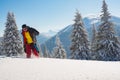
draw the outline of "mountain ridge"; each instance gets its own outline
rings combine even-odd
[[[49,39],[43,44],[41,44],[41,46],[42,48],[44,44],[45,44],[50,52],[52,52],[52,51],[55,46],[55,39],[56,35],[60,37],[61,42],[63,45],[63,46],[67,52],[67,57],[71,56],[70,55],[70,49],[69,51],[70,44],[71,42],[70,37],[72,30],[73,29],[72,24],[65,27],[65,28],[61,30],[54,36]],[[88,33],[89,39],[90,40],[91,40],[92,30],[92,26],[93,26],[91,22],[94,22],[94,20],[99,20],[95,23],[94,23],[96,27],[98,27],[100,23],[100,18],[99,17],[95,18],[96,17],[90,18],[89,19],[89,15],[88,17],[84,17],[83,20],[85,27]],[[120,17],[113,16],[112,15],[111,20],[115,25],[115,30],[118,36],[120,37]]]

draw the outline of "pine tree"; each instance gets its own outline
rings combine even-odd
[[[94,55],[96,48],[96,41],[97,31],[94,23],[92,29],[92,34],[91,47],[91,59],[96,59],[95,54]]]
[[[44,46],[44,52],[43,56],[46,58],[50,58],[50,54],[45,44]]]
[[[110,21],[110,19],[111,17],[109,12],[108,11],[107,5],[105,1],[106,0],[103,0],[102,12],[101,19],[101,25],[99,27],[97,37],[97,42],[96,46],[97,46],[96,52],[96,56],[98,60],[112,61],[116,60],[120,60],[120,42],[118,41],[118,37],[115,36],[115,32],[113,23]]]
[[[0,55],[2,55],[2,42],[0,42]]]
[[[0,43],[0,55],[3,55],[3,49],[4,51],[3,47],[3,43],[4,45],[3,41],[3,37]]]
[[[54,58],[59,58],[64,59],[68,56],[66,56],[66,52],[62,45],[60,40],[58,36],[56,36],[56,47],[54,47],[53,52],[54,56],[53,54]]]
[[[89,59],[89,55],[90,51],[89,47],[90,43],[89,45],[88,35],[83,23],[82,18],[79,12],[80,11],[77,11],[75,17],[75,21],[74,19],[75,22],[73,26],[74,27],[71,35],[71,41],[72,43],[70,48],[71,52],[71,58],[74,59]]]
[[[23,53],[23,49],[22,42],[20,38],[18,29],[17,28],[16,22],[14,16],[14,14],[9,12],[8,11],[6,26],[5,25],[6,28],[4,32],[3,43],[4,43],[3,46],[4,51],[3,49],[3,54],[7,56],[18,56],[18,54],[22,54]]]
[[[92,31],[92,35],[91,46],[92,50],[93,49],[95,48],[93,48],[92,47],[94,47],[95,41],[96,41],[97,31],[95,25],[96,24],[93,24]]]

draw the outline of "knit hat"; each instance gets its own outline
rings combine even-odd
[[[24,24],[23,23],[22,28],[27,28],[27,26],[28,25]]]

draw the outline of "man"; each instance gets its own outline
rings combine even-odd
[[[37,48],[36,43],[37,39],[36,41],[36,36],[40,34],[39,33],[36,29],[30,27],[25,24],[23,24],[22,27],[22,31],[23,39],[24,49],[26,53],[26,57],[29,58],[31,58],[31,54],[33,51],[33,54],[37,57],[39,57],[39,52]]]

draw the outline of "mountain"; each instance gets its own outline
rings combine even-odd
[[[62,43],[64,47],[67,52],[67,56],[69,57],[70,53],[70,49],[69,49],[71,41],[70,36],[73,28],[72,25],[69,25],[63,29],[54,36],[49,39],[43,44],[41,44],[42,49],[43,51],[43,45],[45,44],[50,52],[52,52],[53,48],[54,46],[55,48],[55,40],[57,34],[59,36]],[[96,27],[100,24],[100,16],[99,18],[97,14],[97,16],[95,15],[90,15],[88,16],[83,18],[83,21],[87,31],[88,31],[89,40],[91,40],[92,30],[92,24],[94,23]],[[120,18],[115,16],[113,16],[112,15],[111,20],[115,25],[115,29],[118,36],[120,37]]]
[[[41,44],[48,40],[48,39],[53,36],[58,32],[50,30],[48,32],[40,33],[39,37],[38,35],[37,38],[38,42]]]
[[[59,36],[62,43],[62,44],[66,44],[63,46],[68,52],[69,50],[69,48],[68,47],[70,43],[70,33],[72,29],[72,26],[71,28],[72,25],[70,25],[60,31],[54,36],[49,39],[43,44],[41,44],[41,47],[43,51],[44,49],[43,50],[44,45],[46,45],[48,50],[51,52],[52,52],[53,48],[54,46],[55,48],[55,43],[56,35],[58,35]]]

